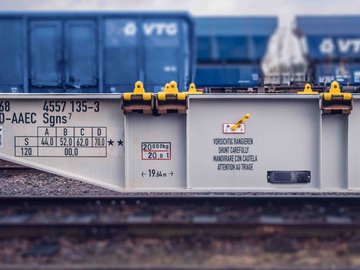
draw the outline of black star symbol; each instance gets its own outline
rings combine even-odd
[[[124,143],[121,139],[117,141],[118,145],[119,146],[123,146],[124,144]]]
[[[111,138],[108,142],[108,145],[112,145],[112,147],[114,142]]]

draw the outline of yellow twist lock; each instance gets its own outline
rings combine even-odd
[[[231,127],[231,130],[234,131],[238,128],[239,128],[241,124],[245,123],[246,120],[250,118],[250,114],[248,112],[244,117]]]
[[[194,83],[191,83],[189,89],[189,91],[187,92],[192,93],[196,93],[197,92],[196,87]]]
[[[307,85],[306,83],[303,91],[296,92],[298,93],[296,94],[302,94],[311,95],[318,94],[318,92],[312,90],[311,86],[308,82]]]
[[[171,81],[170,84],[170,86],[171,92],[176,94],[177,98],[177,100],[186,100],[186,92],[179,93],[177,86],[177,83],[175,81]]]
[[[158,100],[163,101],[165,101],[167,97],[167,95],[176,96],[177,100],[186,100],[186,96],[189,94],[202,94],[202,92],[196,90],[195,84],[193,83],[190,84],[190,86],[189,91],[185,92],[179,92],[177,85],[178,84],[174,81],[170,81],[172,82],[166,84],[163,91],[158,93]]]
[[[141,95],[143,100],[147,100],[145,101],[151,100],[152,93],[146,93],[144,89],[143,83],[141,81],[137,81],[135,84],[134,91],[131,93],[124,93],[123,96],[124,100],[129,101],[130,101],[133,95]]]
[[[191,83],[189,88],[188,92],[185,93],[190,94],[201,94],[203,93],[199,91],[198,92],[194,83]]]
[[[178,100],[185,100],[186,98],[186,94],[184,93],[179,93],[178,86],[177,88],[177,84],[175,81],[171,81],[171,82],[165,85],[163,92],[159,92],[158,95],[158,100],[163,101],[165,101],[168,94],[169,95],[176,96]]]
[[[175,94],[179,93],[177,86],[177,83],[175,81],[171,81],[169,85],[170,85],[169,89],[168,90],[169,93],[175,93]]]
[[[171,89],[170,88],[170,84],[168,83],[166,84],[165,84],[163,92],[159,92],[158,95],[158,100],[163,101],[167,100],[166,99],[166,93],[170,93]]]
[[[345,100],[351,100],[352,98],[352,94],[350,93],[342,93],[340,87],[339,83],[337,81],[333,81],[331,84],[331,86],[329,92],[323,94],[324,100],[329,101],[333,98],[331,97],[342,97],[344,101]]]

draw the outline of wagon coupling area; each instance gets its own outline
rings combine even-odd
[[[174,80],[164,85],[163,91],[156,94],[150,93],[146,93],[142,82],[139,81],[135,83],[135,87],[133,92],[124,93],[122,100],[122,107],[125,114],[127,113],[134,112],[146,114],[162,115],[164,114],[171,113],[186,114],[187,104],[187,95],[192,94],[201,94],[202,92],[196,90],[195,84],[190,84],[189,90],[184,92],[179,92],[177,84]]]
[[[353,101],[352,94],[350,93],[342,93],[340,89],[340,86],[338,82],[334,81],[331,85],[330,89],[328,93],[322,93],[321,96],[321,108],[323,113],[326,114],[350,114],[353,107]]]
[[[133,112],[137,112],[147,114],[152,114],[154,108],[153,93],[146,93],[142,82],[139,81],[135,83],[134,91],[131,93],[124,93],[123,95],[122,104],[122,108],[125,114],[128,113]]]

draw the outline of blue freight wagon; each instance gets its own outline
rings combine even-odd
[[[143,81],[147,92],[159,92],[164,84],[172,80],[178,81],[179,89],[185,90],[191,81],[194,63],[194,35],[193,22],[187,14],[117,13],[0,13],[0,92],[51,93],[71,92],[78,93],[114,93],[130,91],[137,80]]]
[[[246,87],[257,86],[261,84],[261,70],[260,63],[266,52],[270,36],[272,35],[277,26],[277,18],[273,17],[204,17],[195,19],[195,28],[197,44],[197,66],[195,79],[196,85],[201,87],[214,86],[236,87],[237,86]]]
[[[296,16],[297,33],[305,40],[304,55],[307,59],[309,63],[309,76],[314,79],[317,84],[330,84],[330,78],[337,79],[342,84],[359,84],[358,79],[358,73],[360,62],[360,16]]]

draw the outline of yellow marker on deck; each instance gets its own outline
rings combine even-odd
[[[296,94],[300,94],[313,95],[318,94],[318,92],[312,90],[311,86],[308,82],[307,85],[306,83],[303,91],[296,92],[298,93]]]
[[[246,120],[250,118],[250,114],[248,112],[244,117],[231,127],[231,130],[234,131],[238,128],[239,128],[241,124],[245,123]]]
[[[151,101],[152,93],[146,93],[144,87],[143,88],[143,84],[141,81],[137,81],[135,84],[134,91],[132,92],[124,93],[123,96],[124,100],[129,101],[132,99],[132,96],[137,95],[141,95],[143,100],[149,101],[150,99]]]

